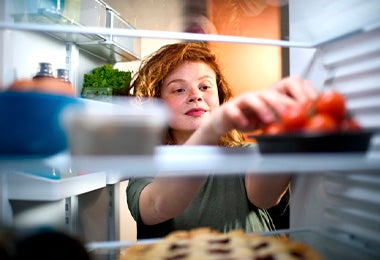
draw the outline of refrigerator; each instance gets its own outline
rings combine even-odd
[[[286,75],[298,75],[309,80],[321,90],[333,88],[346,96],[348,111],[365,129],[373,133],[367,152],[273,154],[262,154],[256,150],[231,150],[219,147],[156,147],[154,154],[150,156],[114,158],[97,158],[76,159],[65,153],[49,158],[2,158],[0,162],[1,179],[0,212],[2,222],[19,227],[30,227],[48,224],[83,236],[89,251],[97,258],[113,258],[118,249],[133,242],[133,235],[125,239],[122,234],[134,232],[133,222],[126,224],[125,186],[132,173],[143,175],[156,171],[188,175],[197,175],[209,171],[220,175],[237,173],[249,169],[262,174],[292,174],[289,225],[289,229],[278,231],[312,246],[326,259],[378,259],[380,255],[380,75],[380,3],[375,0],[304,1],[300,0],[257,1],[254,5],[247,5],[246,1],[149,1],[143,4],[138,1],[84,1],[38,1],[38,6],[32,1],[1,1],[0,26],[0,80],[3,91],[15,79],[34,76],[38,62],[51,62],[55,68],[66,68],[79,98],[84,75],[93,68],[108,63],[124,69],[136,70],[140,60],[163,44],[184,40],[207,41],[214,46],[239,54],[253,50],[256,65],[247,68],[267,77],[262,84]],[[37,165],[70,167],[79,165],[87,174],[75,174],[56,179],[46,176],[36,176],[27,170]],[[234,62],[225,67],[232,74],[244,69],[245,57],[234,55]],[[258,18],[267,14],[276,33],[269,34],[269,25]],[[203,33],[190,32],[189,26],[195,23]],[[102,105],[97,101],[87,101],[93,105]]]

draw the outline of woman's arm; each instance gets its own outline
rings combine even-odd
[[[210,115],[210,118],[203,123],[188,140],[187,144],[201,144],[216,145],[220,137],[233,128],[243,131],[250,131],[254,130],[263,125],[274,121],[277,115],[282,113],[289,107],[298,103],[301,103],[318,98],[318,93],[309,82],[298,77],[288,77],[277,82],[266,90],[246,93],[239,96],[222,105],[220,108]],[[266,209],[278,204],[290,184],[290,176],[286,175],[279,176],[275,175],[268,176],[255,174],[247,174],[245,178],[245,183],[248,197],[251,202],[258,207]]]
[[[311,86],[309,82],[303,80],[297,77],[289,77],[278,82],[266,90],[246,93],[232,99],[215,110],[210,115],[191,136],[184,145],[217,145],[220,138],[228,131],[235,128],[242,131],[251,131],[256,129],[264,123],[269,123],[275,120],[276,116],[275,113],[281,113],[288,107],[298,102],[302,102],[316,97],[317,93]],[[157,176],[152,183],[146,186],[141,193],[139,203],[140,214],[142,219],[145,224],[150,225],[157,224],[182,214],[199,190],[206,177],[161,177]],[[259,207],[268,208],[278,203],[289,185],[290,176],[263,176],[251,174],[246,176],[246,183],[247,195],[251,202]]]
[[[183,213],[183,212],[187,207],[198,192],[206,177],[160,177],[158,176],[154,178],[153,182],[149,184],[142,190],[139,201],[139,209],[142,220],[146,225],[152,225],[160,223],[175,217]]]
[[[256,206],[264,209],[268,209],[278,204],[289,186],[290,182],[290,175],[270,175],[250,174],[246,174],[245,179],[245,183],[247,194],[248,200]]]

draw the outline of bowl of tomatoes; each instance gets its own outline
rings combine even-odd
[[[277,121],[271,123],[263,127],[260,134],[250,136],[257,141],[260,153],[275,153],[318,152],[363,152],[368,150],[373,132],[365,129],[348,113],[346,106],[346,100],[344,96],[338,92],[333,90],[327,90],[320,93],[316,100],[292,106],[279,116]]]

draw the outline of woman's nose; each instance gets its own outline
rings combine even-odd
[[[198,102],[202,100],[202,93],[197,87],[196,89],[192,89],[189,94],[188,101],[189,102]]]

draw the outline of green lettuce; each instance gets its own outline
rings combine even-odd
[[[84,75],[84,80],[82,88],[81,95],[83,96],[86,88],[112,88],[112,95],[117,96],[127,96],[129,95],[128,91],[130,82],[132,77],[132,71],[123,71],[113,68],[113,66],[109,64],[105,64],[105,65],[95,68],[89,73]]]

